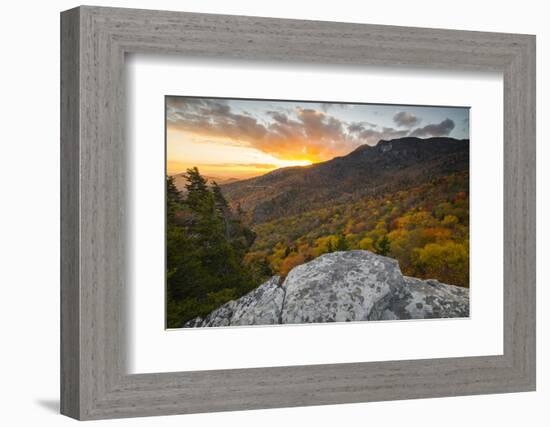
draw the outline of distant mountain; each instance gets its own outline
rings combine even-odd
[[[381,140],[376,146],[362,145],[347,155],[309,166],[281,168],[261,176],[235,182],[219,182],[225,195],[233,205],[240,204],[244,211],[248,212],[253,223],[259,223],[321,207],[331,204],[354,200],[360,197],[381,195],[389,191],[403,190],[441,176],[469,169],[469,141],[443,137],[425,139],[406,137],[389,141]]]
[[[173,175],[174,181],[174,185],[175,183],[177,189],[181,191],[184,195],[186,192],[185,186],[187,182],[185,178],[185,173],[181,173],[179,174]],[[228,178],[218,177],[203,175],[203,176],[211,185],[214,181],[220,185],[232,183],[238,181],[237,179],[233,178]]]

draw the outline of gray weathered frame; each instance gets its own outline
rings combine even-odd
[[[535,390],[535,36],[526,35],[446,30],[156,11],[92,7],[84,6],[61,13],[61,413],[79,419],[95,419],[313,405]],[[188,372],[127,375],[125,369],[124,291],[126,272],[125,249],[125,220],[124,59],[126,53],[164,53],[200,57],[273,60],[323,64],[413,66],[458,70],[486,70],[503,72],[504,84],[504,355],[493,356]]]

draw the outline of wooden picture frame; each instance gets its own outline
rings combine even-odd
[[[80,6],[61,13],[61,413],[80,420],[316,405],[535,390],[535,37],[530,35],[491,33],[234,16]],[[343,65],[379,65],[399,67],[432,67],[437,69],[502,71],[504,87],[504,331],[502,355],[435,359],[127,375],[126,370],[125,279],[126,275],[125,200],[124,60],[127,53],[173,54],[196,57],[255,59]]]

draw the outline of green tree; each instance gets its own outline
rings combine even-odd
[[[390,250],[390,241],[387,235],[384,235],[376,241],[375,249],[377,254],[384,256],[388,255],[388,254]]]
[[[342,234],[340,234],[336,243],[335,250],[338,251],[347,251],[348,249],[348,245],[345,236]]]
[[[184,176],[187,182],[185,186],[187,191],[185,203],[192,211],[206,213],[212,210],[213,206],[213,195],[209,190],[207,184],[207,180],[201,176],[197,167],[194,167],[187,170]]]
[[[223,222],[224,228],[225,237],[229,240],[231,236],[231,225],[230,227],[231,215],[229,205],[223,195],[219,186],[216,182],[213,182],[212,188],[212,192],[215,210],[220,220]]]
[[[183,198],[181,192],[177,188],[174,182],[174,177],[168,176],[166,182],[166,198],[167,212],[167,216],[170,221],[174,221],[176,215],[179,210],[180,212],[182,208]]]

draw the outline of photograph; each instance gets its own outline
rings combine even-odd
[[[166,137],[166,325],[168,329],[206,327],[239,326],[469,317],[469,107],[345,103],[335,102],[165,96]]]

